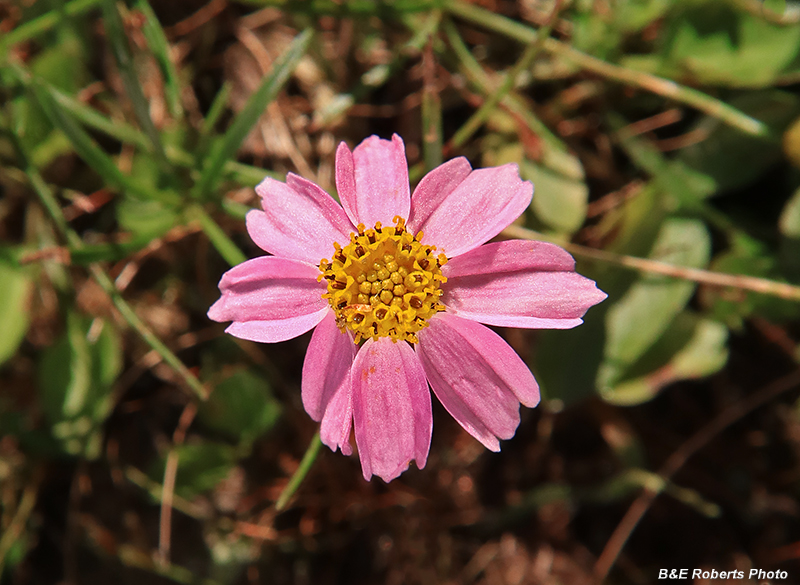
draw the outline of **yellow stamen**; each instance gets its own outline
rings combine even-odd
[[[350,243],[344,247],[335,242],[332,262],[324,258],[318,265],[327,284],[327,293],[323,294],[335,312],[337,326],[344,332],[347,327],[354,332],[356,344],[365,339],[389,336],[394,341],[402,340],[417,343],[417,332],[428,325],[428,319],[445,307],[438,301],[442,293],[440,285],[448,279],[442,275],[441,266],[448,262],[444,254],[434,255],[435,246],[421,244],[422,232],[413,235],[405,230],[405,219],[395,216],[395,227],[383,227],[379,221],[373,229],[365,229],[362,223],[357,228],[359,232],[350,234]]]

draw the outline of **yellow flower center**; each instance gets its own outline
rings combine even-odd
[[[396,227],[383,227],[379,221],[373,229],[365,229],[363,224],[357,225],[358,233],[350,233],[350,243],[342,249],[339,243],[334,243],[335,252],[331,262],[324,258],[319,265],[322,274],[319,279],[327,279],[327,292],[321,296],[328,299],[336,317],[336,323],[343,332],[348,328],[354,332],[356,344],[364,339],[390,336],[393,341],[403,340],[413,343],[417,342],[416,332],[428,325],[427,320],[437,312],[444,310],[444,306],[438,302],[441,295],[440,284],[447,281],[440,268],[448,261],[444,254],[434,255],[436,247],[421,244],[422,232],[413,235],[405,230],[405,220],[398,216],[393,218]]]

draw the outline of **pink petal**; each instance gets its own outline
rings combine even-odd
[[[307,413],[316,421],[322,421],[320,432],[322,441],[334,451],[340,447],[345,454],[352,454],[352,449],[349,442],[352,417],[352,397],[351,368],[356,352],[356,346],[349,334],[341,332],[335,322],[334,314],[331,310],[315,329],[310,341],[303,366],[301,387],[303,404]]]
[[[519,423],[519,402],[532,407],[539,403],[538,385],[529,369],[508,344],[494,332],[480,324],[445,313],[439,313],[429,320],[429,326],[420,331],[417,352],[428,380],[438,399],[464,429],[492,451],[500,451],[499,439],[508,439],[513,436]]]
[[[407,164],[403,140],[395,133],[391,141],[372,136],[363,141],[351,152],[344,142],[338,146],[336,158],[336,182],[338,194],[345,212],[354,225],[362,223],[369,228],[379,221],[386,225],[394,225],[393,218],[398,215],[406,219],[409,213],[410,203],[410,194]]]
[[[320,271],[315,267],[298,261],[270,256],[265,256],[249,260],[233,268],[224,274],[219,285],[222,296],[208,311],[209,318],[218,322],[235,321],[226,331],[238,337],[261,342],[278,342],[295,337],[313,328],[329,311],[328,302],[320,296],[327,290],[325,284],[316,281]]]
[[[406,470],[411,460],[416,460],[417,467],[424,468],[429,450],[432,430],[431,400],[424,373],[415,353],[406,342],[392,342],[389,337],[368,340],[360,349],[353,365],[353,411],[356,439],[364,477],[369,480],[374,473],[388,483]]]
[[[498,167],[474,170],[466,176],[465,160],[455,159],[430,172],[419,184],[412,199],[414,211],[411,229],[415,232],[420,230],[424,232],[423,243],[435,246],[450,258],[460,255],[485,243],[514,221],[530,204],[533,192],[533,184],[520,180],[517,165],[509,164]],[[458,186],[453,184],[460,179]]]
[[[420,181],[415,189],[411,198],[411,209],[407,224],[410,232],[416,234],[427,220],[457,187],[470,175],[472,168],[468,160],[463,157],[457,157],[446,162],[427,173]],[[429,240],[426,233],[425,241]]]
[[[316,264],[323,258],[331,258],[334,241],[346,246],[349,241],[349,234],[354,230],[343,210],[327,193],[315,184],[289,172],[286,183],[267,178],[255,188],[261,198],[264,211],[253,210],[247,214],[247,229],[252,239],[259,247],[272,254]]]
[[[294,338],[314,328],[326,315],[330,311],[327,307],[316,313],[281,320],[234,322],[225,329],[226,333],[242,339],[264,343],[274,343]]]
[[[353,389],[351,384],[334,394],[329,403],[322,420],[320,428],[320,438],[323,443],[335,452],[338,447],[344,455],[352,455],[353,451],[350,441],[350,434],[353,417]]]
[[[594,282],[574,272],[574,260],[564,249],[552,244],[534,241],[512,240],[487,244],[449,261],[441,270],[448,280],[443,286],[442,303],[460,316],[491,325],[530,328],[571,328],[583,322],[581,318],[590,307],[605,299],[607,295],[598,289]]]

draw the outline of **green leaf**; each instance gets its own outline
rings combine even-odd
[[[118,335],[111,325],[98,319],[91,320],[70,312],[67,317],[65,334],[43,353],[39,365],[39,389],[42,408],[51,425],[53,435],[60,443],[65,452],[91,459],[99,457],[101,442],[101,426],[110,412],[113,405],[111,398],[112,384],[121,371],[122,363],[122,351]]]
[[[0,260],[0,303],[0,329],[2,333],[0,337],[0,364],[2,364],[15,354],[28,329],[30,321],[29,300],[32,287],[32,282],[23,270]]]
[[[296,37],[286,51],[275,63],[271,72],[247,101],[244,107],[235,118],[223,138],[214,145],[208,157],[204,162],[202,173],[196,188],[196,196],[202,199],[213,191],[221,177],[221,172],[226,162],[233,157],[243,141],[264,111],[267,105],[274,100],[297,66],[307,50],[312,37],[312,31],[307,29]]]
[[[669,0],[618,0],[614,5],[614,9],[611,11],[616,27],[627,34],[631,34],[641,30],[665,15],[674,4]]]
[[[51,29],[63,21],[64,16],[72,17],[85,13],[100,4],[103,0],[74,0],[63,5],[19,26],[0,37],[0,56],[5,55],[7,49],[15,44],[20,43],[35,37]]]
[[[798,67],[798,54],[800,50],[800,27],[774,25],[759,17],[745,12],[738,12],[726,3],[705,3],[675,15],[671,20],[671,28],[662,54],[664,59],[662,73],[675,77],[689,77],[701,83],[735,87],[765,87],[771,84],[782,74],[796,71]]]
[[[780,251],[781,268],[788,278],[800,282],[800,188],[798,188],[783,209],[779,221],[779,229],[782,236]]]
[[[590,309],[581,326],[568,330],[546,330],[539,332],[534,373],[539,383],[543,399],[547,401],[558,400],[561,406],[573,404],[580,400],[596,394],[596,382],[597,372],[603,358],[603,350],[605,342],[605,317],[610,298],[597,307]],[[602,290],[607,290],[599,280],[598,285]]]
[[[51,122],[67,136],[78,155],[101,176],[103,180],[125,192],[129,192],[140,196],[146,199],[158,198],[158,194],[143,186],[133,178],[125,176],[117,167],[111,157],[99,148],[91,137],[77,123],[70,113],[57,102],[48,90],[48,86],[31,77],[27,72],[17,66],[11,67],[21,83],[30,88],[37,101],[41,105]]]
[[[688,313],[681,313],[662,336],[627,374],[625,378],[613,387],[604,389],[602,395],[606,401],[619,405],[633,405],[651,400],[664,386],[680,380],[700,378],[715,373],[725,365],[728,357],[727,345],[728,331],[723,324]]]
[[[119,223],[122,228],[135,234],[136,239],[143,237],[149,237],[154,238],[162,235],[179,223],[179,213],[158,200],[142,200],[130,197],[122,200],[118,205],[116,210]]]
[[[236,461],[236,451],[233,447],[219,443],[207,442],[192,444],[185,444],[177,447],[178,465],[175,483],[175,493],[184,498],[191,499],[214,488],[228,476]],[[151,471],[151,477],[160,484],[163,479],[165,462],[163,458]]]
[[[586,218],[589,191],[583,179],[576,180],[551,171],[544,167],[528,161],[523,161],[520,167],[521,177],[534,183],[535,190],[531,208],[539,220],[547,226],[559,233],[566,234],[573,234],[582,226]]]
[[[782,235],[788,238],[800,239],[800,187],[794,193],[782,211],[779,221],[779,228]]]
[[[701,133],[704,139],[681,150],[677,158],[687,167],[714,180],[715,186],[712,192],[723,192],[746,186],[782,159],[781,143],[778,137],[800,112],[800,100],[796,95],[778,90],[771,90],[745,94],[731,100],[730,104],[743,112],[764,122],[772,129],[773,137],[756,137],[745,134],[708,116],[702,118],[689,132]]]
[[[716,185],[713,179],[699,170],[693,169],[681,160],[669,160],[650,142],[638,137],[631,137],[620,135],[620,144],[636,165],[652,175],[654,186],[664,194],[679,202],[690,204],[694,201],[706,198],[714,193],[716,189]]]
[[[744,325],[744,319],[756,315],[774,322],[783,322],[800,317],[800,304],[772,296],[737,289],[704,287],[700,298],[704,306],[710,307],[710,316],[727,324],[730,328],[741,330]],[[786,279],[781,273],[779,260],[775,253],[762,243],[749,237],[738,235],[731,240],[730,248],[714,257],[711,267],[714,271],[726,273],[758,277],[781,281]],[[797,256],[791,254],[793,240],[785,237],[782,243],[782,252],[786,254],[784,272],[788,272],[791,266],[797,262]]]
[[[598,373],[598,385],[602,392],[613,387],[626,371],[632,365],[651,347],[666,330],[674,318],[686,306],[697,284],[689,281],[652,274],[644,274],[636,281],[622,298],[609,309],[606,319],[607,333],[604,362]],[[698,268],[708,265],[710,253],[710,238],[703,224],[696,220],[670,219],[665,221],[658,235],[650,259],[679,266]]]
[[[208,400],[201,405],[198,415],[199,419],[208,427],[231,437],[235,437],[241,444],[248,446],[262,434],[273,428],[280,415],[280,404],[272,396],[269,385],[265,379],[251,370],[239,370],[218,384]]]

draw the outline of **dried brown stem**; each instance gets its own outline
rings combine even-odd
[[[682,444],[667,460],[658,472],[665,485],[680,470],[687,461],[725,429],[757,408],[769,402],[785,392],[800,386],[800,370],[796,370],[764,387],[748,397],[731,405]],[[603,582],[614,565],[627,541],[661,491],[646,487],[632,504],[608,541],[594,567],[595,582],[599,584]]]
[[[624,255],[565,242],[556,242],[574,255],[614,264],[627,268],[653,274],[660,274],[670,277],[713,286],[735,288],[774,296],[793,301],[800,301],[800,286],[793,285],[762,278],[684,267],[649,259]],[[543,234],[518,226],[511,225],[503,231],[506,236],[532,240],[549,240]]]
[[[167,457],[165,468],[161,501],[159,539],[159,548],[157,560],[164,568],[170,565],[171,531],[172,504],[179,461],[178,448],[183,444],[187,432],[197,412],[197,406],[195,402],[190,402],[184,408],[173,436],[173,445]]]

